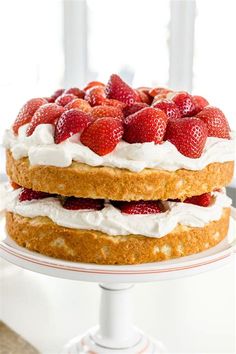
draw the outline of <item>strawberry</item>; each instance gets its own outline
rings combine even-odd
[[[139,111],[144,108],[148,107],[148,104],[147,104],[143,102],[136,102],[131,106],[126,106],[123,110],[124,116],[126,117]]]
[[[200,157],[204,148],[206,142],[207,136],[207,127],[205,123],[198,118],[194,117],[186,117],[182,118],[173,120],[169,120],[165,139],[170,141],[171,143],[175,145],[179,152],[188,157],[192,158],[196,158]]]
[[[116,99],[128,105],[132,105],[135,102],[140,100],[138,93],[134,90],[127,84],[117,75],[113,73],[110,78],[105,89],[106,94],[107,98]]]
[[[126,104],[122,102],[115,99],[111,99],[105,98],[102,103],[102,105],[116,107],[121,109],[122,110],[127,106]]]
[[[166,115],[163,111],[151,107],[147,107],[129,116],[124,119],[124,135],[123,139],[130,143],[135,143],[154,142],[157,144],[162,142],[165,134],[168,117]]]
[[[63,206],[65,209],[72,210],[99,210],[103,209],[104,205],[104,200],[100,199],[83,198],[69,197],[68,197],[63,204]]]
[[[146,105],[151,105],[151,104],[153,100],[153,99],[147,92],[137,89],[139,90],[136,90],[139,96],[141,102],[148,104]]]
[[[11,185],[13,189],[18,189],[22,187],[18,184],[12,181],[11,180]]]
[[[195,106],[194,115],[195,115],[201,111],[202,109],[208,105],[209,105],[209,103],[204,97],[195,95],[196,96],[192,96],[192,100]]]
[[[96,153],[101,156],[105,155],[113,151],[121,139],[123,134],[123,128],[122,123],[117,119],[104,117],[106,118],[100,118],[96,120],[91,124],[82,132],[80,140],[83,144],[87,146]]]
[[[188,203],[198,205],[204,207],[208,207],[212,202],[212,198],[211,193],[204,193],[204,194],[197,196],[193,196],[188,198],[184,200],[184,203]]]
[[[48,193],[47,193],[39,191],[34,191],[31,189],[23,188],[19,196],[19,200],[20,202],[33,200],[34,199],[41,199],[46,198],[52,196]]]
[[[206,123],[208,131],[208,136],[221,138],[230,139],[230,130],[228,122],[223,112],[219,109],[211,106],[206,106],[208,107],[203,108],[203,110],[197,114],[197,117]]]
[[[97,106],[92,108],[91,114],[95,121],[97,118],[108,117],[112,117],[120,120],[121,121],[122,121],[124,117],[123,113],[120,108],[115,107],[111,106]]]
[[[100,86],[95,86],[87,90],[84,99],[90,104],[93,108],[93,106],[102,105],[105,99],[106,98],[105,93],[104,87]]]
[[[20,127],[25,124],[30,122],[34,114],[39,107],[43,105],[48,103],[46,99],[44,98],[34,98],[26,102],[26,103],[21,109],[17,116],[12,128],[14,133],[17,134]]]
[[[81,110],[87,113],[89,113],[92,109],[92,108],[88,102],[83,99],[78,98],[71,101],[65,106],[66,111],[67,110],[72,109],[76,109]]]
[[[155,87],[157,88],[153,88],[148,91],[148,94],[152,97],[154,97],[160,94],[165,94],[165,95],[171,92],[173,92],[172,90],[165,88],[159,87]]]
[[[181,118],[181,115],[178,107],[174,102],[170,100],[164,99],[165,100],[158,101],[153,104],[152,103],[152,107],[160,109],[165,112],[169,119],[174,119]]]
[[[65,90],[63,89],[59,89],[55,91],[51,96],[47,98],[47,101],[50,103],[54,103],[57,98],[63,94]]]
[[[26,135],[29,136],[32,134],[36,127],[40,124],[54,124],[55,122],[61,115],[65,110],[64,107],[60,106],[55,103],[50,103],[40,106],[38,109],[34,114],[26,132]]]
[[[105,84],[101,83],[103,82],[97,81],[93,81],[89,82],[83,90],[86,91],[93,87],[97,87],[100,86],[105,87]]]
[[[85,95],[85,92],[76,87],[73,87],[68,89],[63,93],[68,94],[72,94],[78,98],[82,98],[83,99]]]
[[[55,143],[58,144],[65,140],[71,136],[81,131],[88,126],[91,121],[91,116],[88,114],[82,111],[74,109],[72,109],[63,113],[57,121],[55,128],[55,132],[54,137]]]
[[[71,94],[68,94],[64,93],[56,99],[55,103],[61,106],[65,106],[66,105],[70,102],[77,98],[75,95]]]
[[[180,111],[182,117],[190,116],[194,115],[195,108],[195,104],[194,103],[191,95],[186,92],[178,92],[172,97],[172,101],[177,105]]]
[[[121,202],[119,206],[120,209],[122,213],[131,214],[154,214],[159,213],[161,212],[161,208],[159,202],[157,201],[133,201],[129,202]]]

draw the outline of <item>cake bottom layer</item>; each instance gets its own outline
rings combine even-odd
[[[228,230],[230,214],[230,208],[224,208],[222,216],[219,220],[210,222],[204,227],[190,227],[179,225],[169,234],[161,238],[153,238],[140,235],[116,236],[110,236],[99,231],[89,230],[72,229],[63,227],[56,224],[46,217],[27,218],[10,212],[6,212],[6,225],[8,233],[19,245],[25,247],[30,250],[38,252],[45,255],[66,260],[79,262],[103,264],[135,264],[152,262],[185,256],[197,253],[210,248],[214,246],[224,239],[227,234]]]

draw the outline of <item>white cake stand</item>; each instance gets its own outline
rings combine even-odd
[[[94,282],[98,282],[101,289],[101,301],[99,321],[99,325],[86,333],[72,340],[64,349],[63,354],[152,354],[166,353],[166,351],[161,343],[150,338],[142,332],[134,327],[132,321],[132,303],[130,295],[130,291],[134,283],[156,281],[180,278],[197,274],[217,268],[229,263],[232,259],[236,252],[235,230],[236,224],[235,220],[231,218],[229,234],[227,238],[214,248],[189,257],[156,263],[127,266],[108,266],[89,264],[68,262],[51,258],[32,252],[20,247],[6,236],[4,229],[4,220],[1,221],[0,230],[0,240],[2,235],[3,236],[0,242],[0,255],[6,260],[20,267],[39,273],[61,278],[83,281]]]

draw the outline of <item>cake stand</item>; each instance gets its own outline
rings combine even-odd
[[[189,276],[208,271],[222,266],[228,264],[236,253],[236,244],[235,237],[236,223],[235,218],[231,218],[228,237],[215,247],[195,255],[173,260],[147,264],[126,266],[110,266],[68,262],[51,258],[32,252],[20,247],[15,243],[5,234],[4,227],[4,221],[2,217],[0,228],[0,256],[6,260],[20,267],[39,273],[61,278],[99,283],[101,290],[101,300],[99,322],[97,327],[93,328],[83,335],[79,336],[68,343],[64,349],[62,354],[155,354],[166,353],[166,350],[162,344],[146,335],[141,331],[134,327],[132,321],[132,312],[131,289],[134,283],[166,280]]]

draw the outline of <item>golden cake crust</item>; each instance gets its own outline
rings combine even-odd
[[[7,172],[11,180],[26,188],[32,188],[33,190],[59,194],[66,196],[70,196],[94,198],[100,198],[114,200],[162,200],[178,198],[182,200],[193,195],[199,195],[213,190],[217,188],[221,188],[229,184],[233,176],[234,162],[216,163],[209,164],[206,168],[196,171],[181,169],[173,172],[153,169],[146,169],[139,173],[133,172],[128,170],[108,167],[94,167],[81,163],[74,162],[68,167],[63,168],[52,166],[30,166],[29,158],[14,159],[10,151],[7,151]]]
[[[169,234],[161,238],[153,238],[136,235],[120,236],[110,236],[99,231],[71,229],[59,226],[46,217],[27,218],[10,212],[6,212],[6,224],[8,233],[19,245],[48,256],[59,258],[71,261],[102,264],[134,264],[158,261],[189,255],[200,252],[216,245],[227,235],[230,213],[230,208],[224,208],[221,219],[212,222],[201,228],[196,228],[179,225]]]

